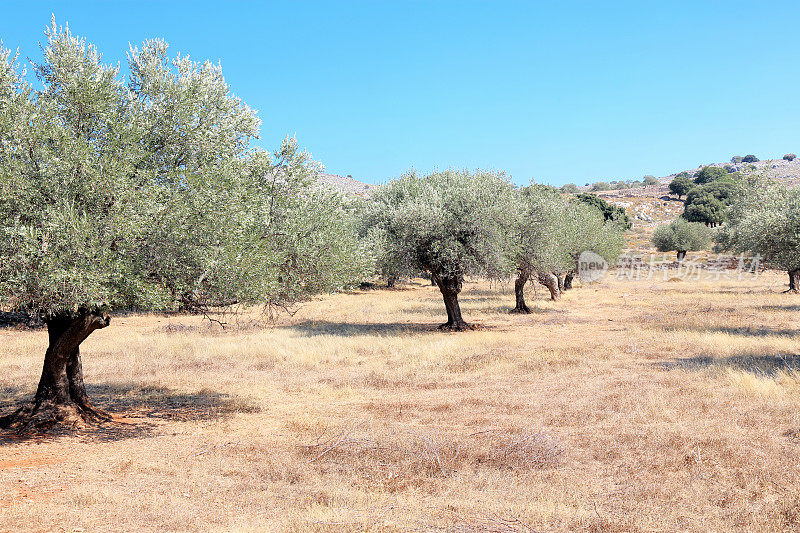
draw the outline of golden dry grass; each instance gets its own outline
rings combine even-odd
[[[444,311],[438,291],[419,282],[402,290],[333,295],[311,302],[275,326],[248,326],[220,331],[194,316],[122,316],[83,344],[87,380],[96,401],[130,423],[44,439],[4,440],[0,446],[0,530],[347,531],[523,531],[800,530],[800,360],[797,356],[799,296],[783,294],[784,276],[770,273],[754,281],[609,280],[569,291],[561,302],[549,302],[541,289],[530,316],[508,315],[513,296],[508,287],[469,282],[462,293],[465,316],[482,327],[475,331],[452,335],[434,330]],[[31,394],[36,383],[46,340],[45,331],[0,330],[0,393],[5,403]]]

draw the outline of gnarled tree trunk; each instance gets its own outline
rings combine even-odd
[[[388,276],[387,281],[387,288],[393,289],[396,285],[397,277],[395,276]]]
[[[461,277],[456,275],[448,275],[434,274],[434,279],[442,294],[446,309],[448,318],[445,324],[440,325],[440,329],[456,331],[463,331],[471,327],[463,320],[458,299],[458,295],[461,290],[463,281]]]
[[[789,279],[789,289],[787,292],[797,293],[800,292],[800,269],[798,270],[794,270],[788,271]]]
[[[678,251],[677,252],[677,261],[679,262],[683,262],[687,252],[684,250],[680,250]]]
[[[549,289],[551,296],[551,300],[557,300],[561,297],[559,286],[559,279],[555,274],[551,273],[539,273],[538,276],[539,282],[541,283]]]
[[[573,282],[574,277],[575,273],[571,271],[564,276],[563,290],[568,290],[573,288],[572,284]]]
[[[514,285],[516,301],[516,306],[510,311],[513,313],[522,313],[527,314],[531,312],[530,308],[526,304],[524,297],[524,287],[530,277],[530,273],[526,271],[520,271]]]
[[[561,274],[563,275],[556,275],[556,277],[558,281],[558,287],[560,294],[561,292],[562,294],[565,289],[565,275]]]
[[[89,400],[84,383],[79,346],[93,331],[109,326],[110,317],[94,313],[82,313],[77,315],[53,317],[45,321],[48,329],[49,343],[45,356],[42,373],[34,399],[11,415],[0,421],[0,426],[22,429],[29,427],[44,428],[60,423],[77,425],[86,422],[96,422],[112,419],[109,415],[95,408]]]

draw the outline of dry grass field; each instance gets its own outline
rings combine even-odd
[[[476,331],[454,334],[435,331],[445,312],[438,292],[420,281],[394,291],[382,290],[329,296],[304,304],[293,317],[282,317],[276,325],[253,324],[247,318],[223,331],[196,316],[120,316],[108,328],[95,332],[83,345],[85,372],[94,400],[120,418],[117,424],[43,438],[2,438],[0,445],[0,530],[69,531],[579,531],[797,531],[800,527],[800,362],[798,355],[800,296],[784,294],[784,274],[768,273],[755,280],[608,280],[574,289],[557,303],[530,292],[531,316],[509,315],[514,297],[510,287],[468,282],[462,294],[465,317],[480,326]],[[0,395],[3,407],[33,393],[46,344],[46,331],[0,330]]]

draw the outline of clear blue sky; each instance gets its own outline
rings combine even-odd
[[[555,184],[658,176],[747,153],[770,159],[800,149],[800,64],[800,2],[790,1],[537,2],[377,1],[361,2],[0,2],[0,35],[5,45],[35,59],[51,14],[98,47],[108,62],[123,61],[128,44],[159,36],[196,59],[220,60],[233,91],[258,111],[263,121],[260,145],[274,149],[285,134],[293,134],[331,172],[375,183],[394,177],[410,167],[425,171],[452,166],[506,170],[518,184],[531,180]]]

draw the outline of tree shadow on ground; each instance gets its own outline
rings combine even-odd
[[[160,422],[167,421],[181,422],[220,419],[239,413],[252,413],[260,411],[260,407],[239,397],[204,389],[194,393],[178,392],[165,387],[131,384],[103,384],[85,386],[94,405],[114,416],[115,421],[77,428],[67,427],[56,427],[44,432],[18,432],[14,430],[0,430],[0,445],[25,440],[33,440],[62,435],[78,435],[96,441],[115,441],[129,438],[150,436],[154,434]],[[32,399],[34,390],[2,385],[0,389],[0,418],[14,412],[22,402]]]
[[[23,312],[7,311],[0,311],[0,329],[34,329],[43,328],[45,324],[41,319]]]
[[[666,331],[676,331],[680,330],[693,331],[703,333],[720,333],[750,337],[764,337],[777,336],[796,337],[800,334],[800,330],[782,328],[750,327],[733,327],[715,326],[701,327],[691,326],[685,327],[678,325],[663,326]]]
[[[438,324],[394,323],[357,323],[322,321],[306,321],[284,327],[289,330],[295,330],[308,337],[323,336],[353,337],[358,336],[401,336],[438,331]]]
[[[795,312],[800,311],[800,305],[764,305],[759,308],[765,311],[780,311]]]
[[[701,370],[711,368],[716,368],[741,370],[758,376],[769,377],[775,377],[781,372],[800,372],[800,355],[790,353],[769,355],[755,353],[723,357],[698,356],[686,358],[679,358],[671,361],[653,363],[654,366],[667,370],[681,369],[686,370]]]

